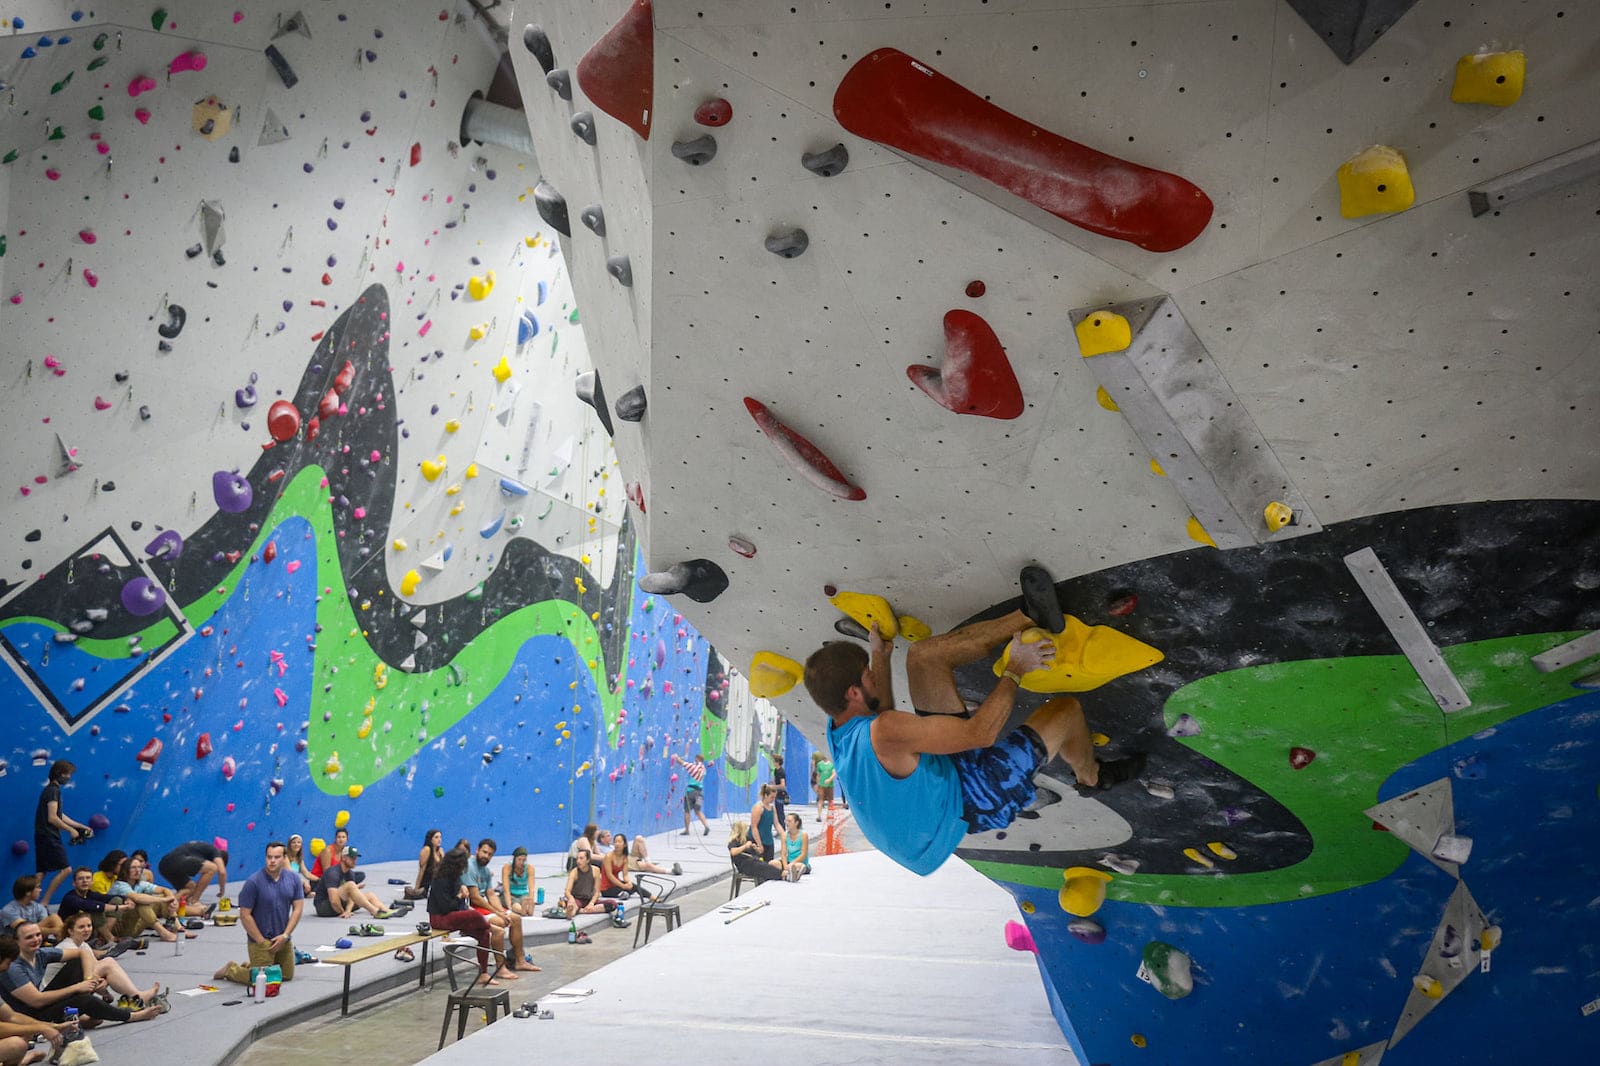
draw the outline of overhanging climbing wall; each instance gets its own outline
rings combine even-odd
[[[1050,767],[1060,797],[1010,835],[965,852],[1018,896],[1083,1061],[1425,1061],[1465,1056],[1518,1059],[1529,1017],[1552,1048],[1574,1047],[1600,975],[1570,944],[1583,921],[1569,888],[1591,875],[1559,812],[1594,807],[1595,757],[1579,730],[1594,661],[1541,676],[1529,657],[1599,625],[1593,604],[1600,453],[1595,354],[1600,298],[1590,265],[1600,199],[1594,168],[1597,14],[1572,4],[1318,3],[917,5],[658,2],[645,6],[615,1],[560,9],[516,5],[507,21],[535,140],[560,143],[543,176],[650,228],[652,256],[626,296],[639,347],[595,348],[610,394],[645,385],[644,421],[618,430],[622,476],[648,488],[648,567],[665,588],[695,577],[675,603],[768,692],[793,683],[792,664],[834,634],[833,590],[874,593],[939,630],[1015,602],[1017,568],[1036,559],[1061,577],[1069,611],[1137,637],[1165,657],[1082,696],[1113,750],[1151,750],[1151,787],[1080,802]],[[1422,850],[1477,841],[1453,875],[1373,827],[1369,811],[1448,776],[1455,781],[1453,825]],[[589,56],[611,76],[559,98],[514,43],[537,22],[561,65]],[[1147,942],[1192,954],[1195,994],[1172,1001],[1134,979]],[[565,249],[580,297],[622,298],[603,244],[579,230]],[[1069,931],[1057,891],[1095,895],[1075,866],[1112,876],[1103,928]],[[1490,924],[1521,914],[1528,956],[1493,950],[1491,973],[1463,980]],[[1179,958],[1161,946],[1148,954],[1162,991],[1182,995]],[[1506,871],[1540,855],[1551,895],[1538,901]],[[1549,758],[1583,781],[1535,784],[1513,768]],[[797,688],[778,704],[816,739],[821,721]],[[1398,595],[1367,596],[1373,556]],[[1168,308],[1182,329],[1152,333],[1147,310]],[[979,697],[993,676],[982,662],[963,683]],[[1078,328],[1119,311],[1127,331]],[[640,82],[650,87],[649,125],[637,122]],[[592,148],[570,125],[593,112]],[[1096,674],[1092,642],[1075,665]],[[1491,1010],[1506,1036],[1481,1031]]]

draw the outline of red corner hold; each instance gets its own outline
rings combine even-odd
[[[411,168],[419,165],[422,159],[422,147],[420,142],[414,142],[410,149],[410,157],[409,161]]]
[[[811,483],[823,491],[849,501],[860,501],[866,499],[866,493],[847,478],[824,453],[805,437],[796,433],[784,424],[760,401],[746,396],[744,403],[761,431],[784,460]]]
[[[949,310],[944,317],[945,355],[938,369],[919,364],[907,366],[907,376],[923,391],[943,407],[958,414],[976,415],[1005,420],[1017,418],[1024,411],[1024,399],[1018,382],[998,338],[983,318],[969,311]]]
[[[587,51],[577,64],[577,79],[582,91],[597,108],[631,128],[643,139],[649,140],[653,105],[653,17],[652,0],[635,0],[623,17]]]

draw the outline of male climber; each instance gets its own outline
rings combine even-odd
[[[871,656],[857,644],[830,642],[812,654],[805,664],[804,683],[813,700],[829,717],[828,738],[838,776],[854,802],[856,822],[876,848],[915,873],[926,875],[938,868],[967,834],[1006,828],[1036,798],[1032,775],[1059,752],[1072,768],[1081,790],[1104,789],[1137,776],[1146,762],[1143,755],[1099,763],[1079,701],[1069,696],[1050,699],[1004,739],[997,739],[1013,708],[1022,675],[1051,665],[1056,651],[1051,641],[1023,642],[1021,633],[1032,626],[1059,633],[1066,625],[1050,574],[1033,565],[1022,570],[1023,610],[914,643],[908,651],[907,670],[911,704],[920,714],[893,709],[890,661],[894,641],[883,637],[876,622],[870,632]],[[1010,659],[997,685],[969,717],[954,681],[953,669],[991,653],[1009,639]]]

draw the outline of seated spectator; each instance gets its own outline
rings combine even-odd
[[[339,861],[322,872],[315,885],[314,906],[318,917],[335,917],[346,919],[353,917],[357,909],[365,909],[375,918],[382,920],[392,916],[390,911],[384,908],[377,896],[362,889],[355,868],[359,855],[359,849],[346,845],[341,847]]]
[[[14,935],[17,926],[26,921],[39,924],[46,936],[53,940],[61,938],[64,931],[62,919],[56,915],[51,915],[41,900],[41,882],[38,874],[20,876],[14,881],[12,901],[0,908],[0,922],[6,931]]]
[[[189,841],[172,850],[160,859],[157,867],[162,877],[166,879],[180,899],[179,913],[204,917],[209,908],[201,904],[201,898],[213,878],[218,880],[219,896],[227,897],[227,854],[214,844],[203,841]]]
[[[320,878],[324,872],[339,865],[343,849],[348,845],[348,831],[342,828],[335,831],[332,842],[327,845],[312,867],[311,874],[312,878]],[[354,881],[359,884],[365,881],[365,871],[357,871]]]
[[[423,845],[418,854],[418,873],[414,884],[403,891],[403,898],[408,900],[428,899],[429,889],[444,854],[442,843],[442,831],[438,829],[429,829],[425,834]]]
[[[314,892],[315,880],[309,872],[310,868],[305,858],[303,837],[299,834],[292,834],[287,838],[284,868],[297,876],[301,882],[303,895],[310,897]]]
[[[82,1017],[100,1021],[139,1022],[153,1018],[169,1009],[158,982],[146,992],[139,991],[114,959],[94,960],[92,953],[74,946],[44,947],[38,924],[29,922],[19,927],[17,938],[0,938],[0,996],[13,1010],[44,1022],[62,1022],[65,1008],[75,1008]],[[98,994],[109,986],[126,995],[136,996],[147,1005],[136,1009],[111,1005]],[[55,963],[63,964],[54,978],[45,983],[46,968]]]
[[[192,940],[199,934],[183,930],[170,928],[168,922],[176,915],[176,897],[169,892],[166,897],[158,896],[151,891],[137,892],[131,879],[142,876],[142,862],[125,856],[119,864],[116,879],[112,881],[106,893],[109,897],[125,902],[132,902],[139,915],[137,927],[127,935],[134,936],[145,930],[154,930],[159,938],[166,942],[174,942],[180,935]],[[140,888],[155,889],[139,880]]]
[[[135,902],[130,898],[119,898],[95,891],[91,888],[94,872],[88,866],[80,866],[74,870],[72,887],[63,898],[57,912],[62,920],[70,925],[73,916],[80,913],[88,913],[97,919],[103,917],[107,923],[107,935],[118,938],[134,936],[146,926]]]
[[[761,844],[750,837],[748,823],[743,820],[735,820],[732,825],[727,846],[734,869],[742,876],[758,884],[782,878],[782,860],[763,861]]]
[[[652,862],[649,858],[646,838],[642,833],[633,837],[630,846],[629,868],[634,871],[676,876],[682,876],[682,865],[675,862],[670,871]]]
[[[488,967],[488,949],[493,938],[486,917],[467,904],[468,889],[462,883],[469,857],[467,849],[458,847],[444,854],[430,885],[428,899],[429,923],[433,929],[460,932],[478,942],[479,984],[498,984],[500,978],[515,980],[517,975],[507,971],[502,964],[491,977]]]
[[[111,894],[111,887],[117,878],[118,871],[123,861],[127,858],[126,853],[120,850],[112,850],[103,857],[95,872],[90,886],[94,891],[104,894]]]
[[[600,881],[597,870],[592,863],[592,852],[586,848],[576,851],[575,860],[576,864],[569,873],[564,893],[558,902],[570,922],[578,913],[604,913],[610,908],[601,902]]]
[[[787,826],[783,839],[785,849],[784,860],[784,874],[788,880],[797,880],[799,876],[810,873],[809,856],[809,839],[802,826],[803,819],[799,813],[790,812],[787,817]]]
[[[513,914],[521,916],[533,916],[535,912],[534,896],[530,892],[530,883],[536,876],[533,868],[528,862],[528,850],[520,846],[514,849],[511,861],[502,867],[499,893],[503,906]]]
[[[64,1023],[55,1025],[37,1021],[14,1011],[0,1000],[0,1063],[4,1066],[26,1066],[59,1058],[66,1035],[76,1030],[76,1025],[69,1026]],[[30,1050],[35,1038],[43,1038],[49,1045],[45,1048]]]
[[[631,894],[637,895],[643,903],[650,903],[654,896],[629,875],[628,841],[625,835],[620,832],[614,835],[612,849],[604,854],[601,866],[601,895],[606,898],[624,898]]]
[[[468,904],[483,913],[492,931],[502,939],[495,942],[497,949],[503,943],[509,945],[506,954],[509,968],[514,971],[537,971],[541,968],[533,964],[524,949],[523,930],[521,917],[510,912],[500,905],[494,890],[491,862],[498,846],[490,837],[480,841],[461,878],[461,883],[468,889]]]
[[[588,850],[592,857],[599,852],[595,841],[598,836],[598,826],[594,823],[588,823],[581,834],[570,844],[566,862],[566,868],[569,872],[576,866],[576,856],[579,850]]]

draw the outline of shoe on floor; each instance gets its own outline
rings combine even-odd
[[[675,862],[672,867],[672,874],[675,876],[682,876],[682,869],[681,864]]]

